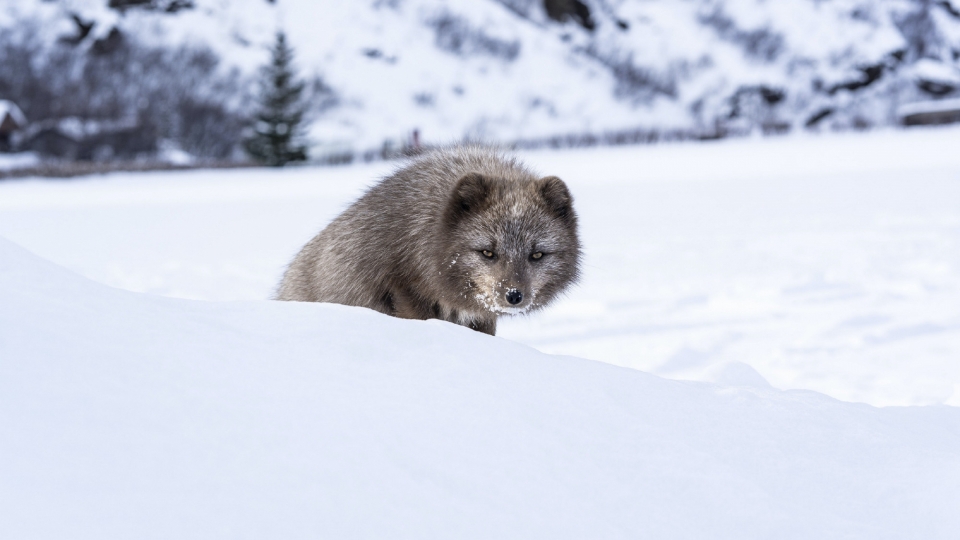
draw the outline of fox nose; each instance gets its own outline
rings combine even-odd
[[[506,299],[511,305],[515,305],[520,303],[523,299],[523,295],[521,291],[517,289],[509,289],[505,294]]]

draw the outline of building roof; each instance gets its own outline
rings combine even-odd
[[[0,100],[0,123],[8,116],[20,127],[27,125],[27,119],[19,107],[13,102],[6,100]]]

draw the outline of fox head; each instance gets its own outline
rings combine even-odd
[[[577,232],[577,217],[573,208],[573,199],[563,181],[554,176],[539,178],[500,178],[475,172],[461,177],[450,192],[439,238],[443,257],[437,270],[449,289],[458,291],[457,298],[447,300],[470,312],[488,312],[496,314],[519,314],[542,308],[579,277],[580,247]]]

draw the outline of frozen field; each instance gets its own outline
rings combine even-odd
[[[547,352],[599,360],[672,378],[817,391],[844,400],[881,405],[960,404],[960,129],[922,131],[529,153],[523,157],[540,171],[565,178],[576,197],[586,255],[583,282],[561,302],[529,318],[502,322],[500,336]],[[314,234],[393,164],[337,168],[122,174],[78,180],[29,180],[0,182],[0,235],[43,257],[101,283],[135,291],[193,299],[252,300],[268,298],[287,260]]]

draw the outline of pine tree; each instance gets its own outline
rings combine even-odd
[[[305,84],[297,79],[292,63],[293,53],[283,32],[277,32],[275,43],[271,50],[271,62],[261,70],[259,109],[256,115],[252,135],[244,141],[245,149],[253,159],[266,165],[280,167],[295,161],[303,161],[307,159],[306,148],[302,140],[302,123],[305,110],[302,95]]]

